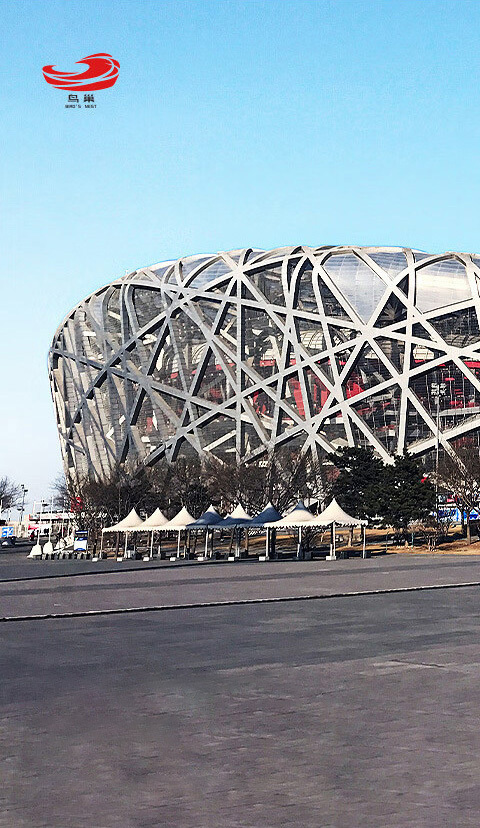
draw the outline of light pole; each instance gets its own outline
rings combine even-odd
[[[24,484],[21,484],[22,498],[21,508],[20,513],[21,511],[20,518],[20,524],[22,523],[25,501],[25,496],[28,491]]]
[[[49,543],[51,541],[52,527],[53,504],[53,494],[51,495],[50,508],[50,519],[49,528],[48,539]]]
[[[48,506],[48,502],[43,501],[43,498],[40,502],[40,507],[39,526],[37,532],[37,542],[40,543],[41,526],[43,513],[43,508],[44,506]]]
[[[438,377],[436,381],[431,384],[431,393],[436,402],[436,448],[435,471],[435,505],[437,530],[439,526],[439,514],[438,491],[439,452],[440,434],[440,399],[446,395],[447,387],[445,382],[438,382]]]

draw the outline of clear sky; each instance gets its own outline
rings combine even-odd
[[[0,4],[2,89],[0,174],[1,190],[0,246],[1,312],[0,472],[28,486],[32,500],[46,494],[61,465],[46,368],[47,352],[53,333],[67,312],[90,291],[136,267],[184,255],[248,246],[271,247],[292,244],[372,244],[413,246],[434,252],[446,250],[480,251],[478,201],[480,169],[480,3],[433,0],[337,0],[166,0],[5,0]],[[79,71],[74,62],[94,52],[110,52],[122,65],[116,86],[95,94],[97,109],[65,110],[67,94],[44,83],[41,68],[50,63],[65,71]]]

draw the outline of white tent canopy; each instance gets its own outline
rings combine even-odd
[[[248,514],[240,503],[239,503],[229,515],[227,515],[227,518],[230,518],[244,520],[252,520],[252,517]]]
[[[336,526],[363,526],[363,545],[362,558],[368,557],[366,549],[366,526],[369,524],[367,520],[354,517],[347,514],[334,498],[326,509],[325,509],[311,522],[311,526],[331,527],[332,538],[331,553],[327,558],[327,560],[337,559],[336,546]]]
[[[334,498],[326,509],[325,509],[316,517],[311,522],[310,526],[326,526],[334,524],[342,526],[350,526],[367,525],[369,521],[351,516],[346,513]]]
[[[221,521],[214,525],[214,528],[218,529],[242,527],[250,525],[252,521],[252,517],[248,514],[240,503],[233,509],[233,511],[224,518]]]
[[[133,531],[155,531],[162,528],[168,521],[168,519],[164,515],[158,507],[150,516],[138,526],[134,527]]]
[[[185,507],[182,508],[172,519],[161,526],[157,527],[161,531],[182,531],[186,529],[187,525],[192,523],[195,520]]]
[[[283,517],[276,521],[272,522],[268,522],[264,524],[266,527],[275,528],[296,528],[308,525],[314,518],[312,512],[305,507],[301,500],[295,507],[295,508]]]
[[[143,523],[142,519],[139,516],[134,508],[133,508],[129,514],[122,520],[118,523],[112,526],[104,528],[102,531],[103,533],[108,532],[127,532],[131,531],[135,529]]]

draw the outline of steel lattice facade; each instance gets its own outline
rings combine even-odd
[[[428,454],[436,445],[438,426],[440,445],[452,453],[459,441],[476,443],[480,425],[480,257],[456,253],[432,255],[403,248],[289,247],[266,252],[248,249],[185,258],[137,270],[93,293],[71,312],[55,334],[49,357],[50,378],[65,466],[71,474],[105,476],[115,463],[131,459],[153,465],[163,455],[172,460],[184,452],[253,459],[286,443],[318,455],[345,445],[371,445],[388,463],[395,453]],[[436,384],[444,390],[437,413]]]

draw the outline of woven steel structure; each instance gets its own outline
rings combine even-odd
[[[459,440],[476,442],[480,424],[480,257],[455,253],[433,255],[402,248],[288,247],[266,252],[252,249],[189,257],[137,270],[91,294],[70,313],[55,334],[49,357],[50,378],[65,466],[71,474],[105,476],[115,463],[131,459],[153,465],[162,455],[173,461],[180,453],[193,452],[253,459],[286,443],[318,455],[345,445],[371,445],[386,462],[405,449],[423,455],[435,448],[438,428],[440,445],[452,453]],[[443,393],[438,404],[435,390],[439,385]]]

